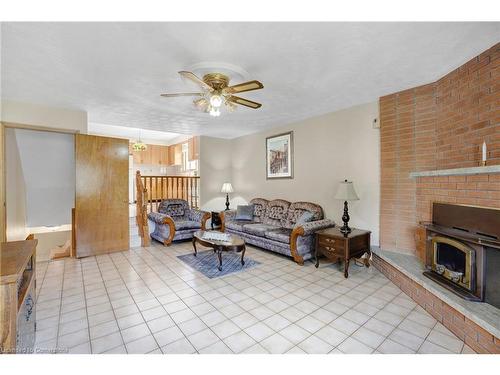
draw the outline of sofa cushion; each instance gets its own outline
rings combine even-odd
[[[279,228],[281,229],[277,229],[266,231],[265,233],[265,237],[270,239],[284,243],[290,243],[290,236],[292,231],[293,230],[284,228]]]
[[[258,222],[262,222],[263,219],[266,213],[267,206],[269,201],[265,199],[261,198],[255,198],[250,201],[250,204],[254,205],[253,221]]]
[[[244,220],[232,220],[225,223],[225,227],[229,229],[234,231],[238,231],[242,232],[243,231],[243,227],[244,225],[254,223]]]
[[[313,217],[311,221],[322,220],[323,218],[323,211],[321,206],[308,202],[295,202],[291,204],[285,217],[281,222],[281,226],[288,229],[293,229],[297,221],[302,215],[305,212],[309,212],[313,214]]]
[[[190,229],[200,229],[201,227],[201,223],[196,221],[182,220],[174,220],[176,231]]]
[[[277,199],[269,202],[267,207],[265,216],[262,221],[265,224],[281,227],[282,221],[286,219],[290,204],[291,203],[285,200]]]
[[[251,224],[247,224],[243,225],[243,232],[263,237],[265,237],[265,232],[271,230],[275,229],[279,229],[279,227],[277,226],[267,224],[259,223],[255,223]]]
[[[251,203],[251,205],[238,205],[237,207],[237,211],[235,216],[235,220],[243,220],[252,221],[253,219],[254,207]]]
[[[161,202],[158,208],[158,212],[166,214],[173,218],[180,217],[185,217],[189,210],[189,206],[187,201],[180,199],[166,199]]]

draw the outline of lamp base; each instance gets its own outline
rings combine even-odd
[[[344,225],[339,229],[341,233],[342,233],[345,235],[349,234],[351,232],[351,228],[348,225],[348,223],[350,219],[348,212],[348,203],[346,200],[344,203],[344,210],[342,218]]]
[[[339,229],[341,233],[345,234],[349,234],[352,230],[350,227],[344,224],[344,226],[343,226]]]
[[[226,204],[225,202],[226,207],[225,211],[229,210],[230,203],[229,200],[229,196],[230,195],[226,194]]]

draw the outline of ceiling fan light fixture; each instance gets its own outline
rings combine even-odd
[[[214,117],[219,117],[221,113],[219,108],[217,108],[212,106],[209,111],[209,114]]]
[[[223,98],[218,94],[212,94],[210,98],[210,102],[211,106],[215,108],[219,108],[222,104],[223,102]]]
[[[169,94],[161,94],[162,97],[186,97],[184,96],[199,97],[193,101],[196,107],[203,112],[207,112],[214,117],[219,117],[221,114],[221,109],[223,105],[228,112],[232,112],[238,106],[245,106],[249,108],[256,109],[260,108],[262,104],[233,95],[255,90],[263,89],[265,87],[258,81],[254,80],[231,86],[229,86],[229,77],[221,73],[208,73],[203,76],[203,79],[198,78],[194,73],[187,71],[180,71],[179,74],[183,77],[197,84],[202,91],[198,92]]]

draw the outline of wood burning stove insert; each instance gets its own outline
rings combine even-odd
[[[500,308],[500,210],[472,206],[437,203],[433,203],[433,222],[425,225],[426,231],[426,270],[423,274],[464,299],[475,301],[483,301]]]

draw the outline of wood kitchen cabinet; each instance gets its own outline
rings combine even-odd
[[[133,151],[130,145],[130,152],[133,156],[133,160],[134,164],[159,165],[163,166],[172,165],[174,161],[174,155],[170,159],[169,150],[170,146],[154,145],[148,144],[146,151]],[[172,160],[172,162],[169,161]]]
[[[181,165],[182,163],[182,144],[181,143],[177,144],[168,146],[168,165]]]
[[[170,165],[169,162],[169,146],[160,146],[160,164],[164,166]]]
[[[199,137],[193,137],[188,140],[188,159],[189,161],[198,160],[199,158]]]
[[[131,143],[129,147],[129,153],[133,155],[133,160],[134,164],[138,164],[166,166],[181,165],[182,163],[182,148],[183,142],[169,146],[155,145],[148,144],[146,150],[142,151],[133,151]],[[193,137],[188,140],[188,161],[199,160],[199,137]]]
[[[182,144],[180,143],[178,144],[176,144],[174,150],[174,165],[181,165],[182,163]]]
[[[150,149],[151,155],[151,164],[154,165],[161,165],[161,150],[162,146],[160,145],[148,145],[148,149]]]
[[[134,151],[132,152],[134,165],[135,164],[152,164],[152,152],[151,145],[147,145],[147,149],[143,151]]]
[[[172,145],[168,146],[167,155],[168,153],[168,164],[166,164],[170,166],[174,165],[175,161],[175,145]]]

